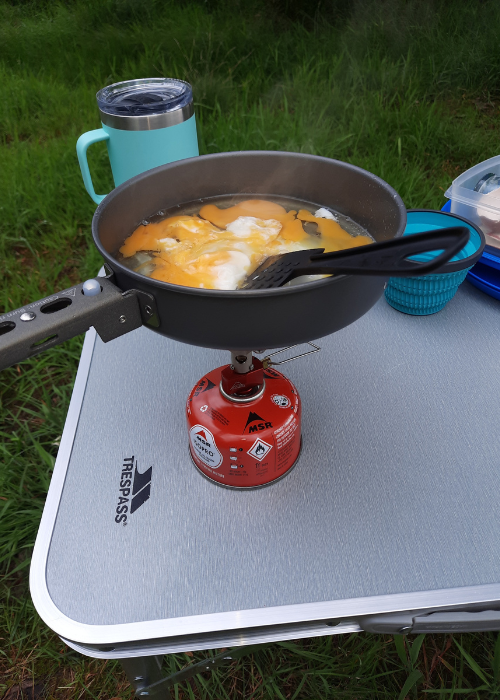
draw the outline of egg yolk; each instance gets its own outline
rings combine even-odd
[[[211,204],[203,206],[200,210],[200,217],[205,219],[222,228],[233,222],[240,216],[246,217],[250,216],[265,220],[272,219],[282,222],[294,220],[297,211],[292,210],[288,212],[279,204],[264,200],[254,199],[256,200],[248,200],[226,209],[221,209],[215,205]]]
[[[306,249],[323,248],[328,252],[371,243],[371,239],[366,236],[351,236],[334,220],[314,216],[306,210],[288,211],[277,203],[258,199],[248,200],[227,209],[221,209],[211,203],[200,208],[199,216],[173,216],[159,222],[139,226],[126,240],[119,251],[125,259],[141,253],[146,253],[148,262],[136,265],[137,272],[147,265],[150,278],[183,286],[217,289],[236,289],[268,256]],[[318,235],[311,235],[304,230],[303,221],[317,224]]]

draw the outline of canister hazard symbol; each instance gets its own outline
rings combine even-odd
[[[205,464],[213,469],[219,468],[222,463],[223,457],[216,445],[214,437],[210,430],[200,425],[195,425],[190,429],[189,433],[191,445],[196,456]]]
[[[258,461],[262,461],[273,447],[261,439],[257,439],[254,443],[251,448],[247,453],[253,457]]]

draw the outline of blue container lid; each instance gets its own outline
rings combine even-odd
[[[500,274],[495,271],[500,270],[500,258],[498,254],[498,249],[486,245],[479,262],[467,273],[467,280],[473,285],[483,292],[496,299],[500,300]],[[451,208],[451,200],[447,200],[442,209],[443,212],[450,212]]]
[[[469,221],[457,215],[441,211],[416,209],[407,211],[407,224],[403,235],[410,235],[427,231],[437,230],[457,226],[464,226],[469,229],[470,237],[465,247],[442,268],[440,268],[439,273],[455,272],[472,266],[480,259],[485,245],[485,238],[481,230]],[[439,255],[441,251],[432,251],[432,252],[411,256],[410,260],[418,262],[426,262]]]
[[[481,261],[467,275],[467,280],[479,289],[490,296],[499,300],[500,300],[500,270],[494,268],[485,264]]]
[[[481,263],[490,267],[500,270],[500,249],[489,247],[487,244],[480,260]]]

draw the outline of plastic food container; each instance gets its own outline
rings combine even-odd
[[[455,179],[444,195],[451,201],[451,213],[464,217],[480,228],[485,235],[486,245],[496,249],[500,249],[500,155],[478,164],[468,170]]]
[[[480,257],[485,246],[485,238],[480,229],[470,222],[450,213],[431,210],[408,210],[407,215],[407,224],[404,235],[408,235],[460,225],[464,225],[470,230],[470,239],[464,248],[445,265],[442,272],[421,277],[390,278],[385,291],[385,298],[391,306],[401,312],[413,315],[428,315],[440,311],[453,297],[469,271]],[[410,259],[420,262],[424,262],[438,255],[437,251],[410,257]]]

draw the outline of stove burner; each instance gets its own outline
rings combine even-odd
[[[261,397],[265,390],[265,380],[260,384],[255,385],[247,394],[227,393],[224,389],[223,379],[220,381],[219,388],[221,393],[226,399],[236,403],[247,403],[255,400]],[[233,389],[237,387],[239,389],[245,386],[242,384],[237,384],[232,387]]]

